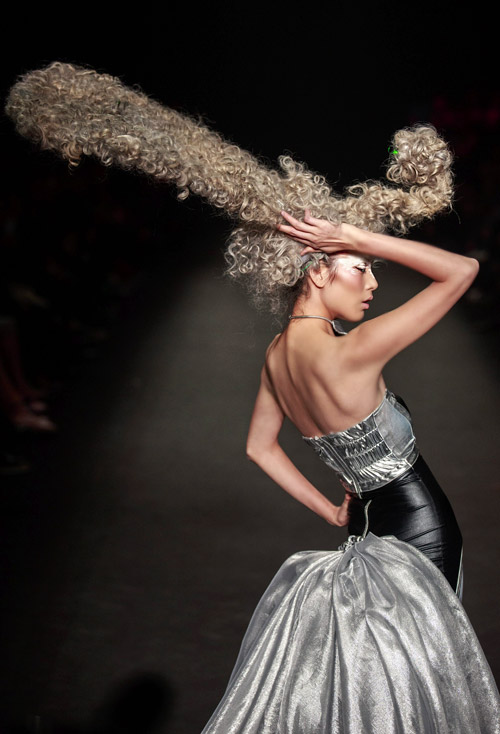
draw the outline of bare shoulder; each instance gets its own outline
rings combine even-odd
[[[340,338],[321,330],[310,331],[304,330],[291,333],[287,330],[281,334],[276,335],[266,351],[265,366],[269,377],[283,377],[284,374],[297,376],[301,374],[306,375],[310,378],[321,379],[322,374],[331,374],[332,367],[337,361],[338,353],[344,351],[341,347],[344,337]]]
[[[338,339],[340,343],[337,351],[337,360],[344,370],[354,373],[370,371],[378,372],[388,360],[388,350],[385,344],[384,336],[390,326],[385,324],[382,316],[355,326],[348,334]]]
[[[272,340],[268,346],[266,350],[266,357],[271,353],[277,344],[279,340],[283,333],[279,333],[275,335],[275,336]]]
[[[322,335],[323,338],[319,338],[311,345],[310,354],[315,364],[319,368],[325,368],[330,369],[334,364],[340,366],[342,365],[349,354],[353,345],[352,332],[344,335],[331,337],[328,335]]]
[[[270,366],[271,362],[275,361],[273,357],[276,351],[276,348],[280,340],[281,334],[277,334],[268,346],[266,350],[264,364],[262,372],[262,375],[267,377],[268,382],[271,383]]]

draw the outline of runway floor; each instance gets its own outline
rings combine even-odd
[[[112,719],[117,731],[199,733],[222,695],[253,607],[283,560],[297,550],[336,548],[345,538],[345,530],[332,528],[282,492],[244,457],[245,439],[264,350],[278,328],[249,305],[245,293],[222,278],[220,260],[191,268],[177,288],[163,288],[161,278],[152,277],[146,294],[132,302],[109,342],[65,384],[53,407],[60,429],[57,435],[29,439],[32,473],[4,480],[0,495],[3,581],[1,694],[2,718],[33,731],[102,731]],[[457,306],[429,335],[395,359],[385,372],[389,387],[403,396],[412,411],[421,451],[452,501],[463,532],[465,558],[465,606],[498,681],[500,677],[500,589],[496,574],[500,553],[500,454],[497,443],[500,389],[484,341]],[[343,497],[339,485],[290,426],[284,428],[283,443],[303,472],[334,500]],[[399,303],[419,286],[419,279],[396,269],[382,273],[374,314]]]

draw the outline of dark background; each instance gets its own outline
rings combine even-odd
[[[55,436],[22,435],[18,448],[31,468],[24,476],[2,478],[3,652],[0,721],[20,731],[152,731],[199,732],[221,694],[251,610],[284,556],[304,546],[330,547],[330,533],[299,507],[286,506],[252,470],[242,466],[242,449],[263,349],[276,328],[222,279],[224,241],[232,225],[195,198],[179,203],[170,187],[86,161],[74,173],[52,155],[41,154],[16,135],[8,118],[1,118],[2,285],[23,281],[50,304],[48,311],[19,313],[20,340],[27,377],[49,388],[51,416],[60,428]],[[481,275],[459,309],[465,328],[454,335],[452,322],[392,372],[405,396],[418,375],[423,387],[413,395],[439,478],[451,476],[471,549],[467,609],[495,672],[499,672],[496,593],[483,555],[488,548],[498,559],[498,547],[481,541],[497,515],[467,493],[485,488],[489,469],[485,435],[496,431],[498,343],[499,229],[498,185],[500,97],[493,19],[478,3],[462,11],[443,5],[312,3],[301,7],[215,4],[205,8],[183,5],[12,9],[6,18],[0,77],[3,99],[19,74],[60,59],[118,76],[167,105],[203,117],[210,126],[271,164],[285,151],[326,176],[338,192],[353,181],[381,177],[392,132],[414,122],[432,122],[454,149],[457,187],[454,211],[411,234],[481,259]],[[487,366],[479,379],[474,359],[466,370],[453,338],[475,351]],[[449,413],[440,414],[425,392],[440,393]],[[452,403],[470,387],[471,401],[463,412]],[[479,454],[481,470],[474,473],[474,454]],[[223,492],[239,485],[236,496]],[[278,532],[273,522],[286,517]]]

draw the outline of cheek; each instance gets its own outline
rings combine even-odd
[[[362,288],[362,274],[357,270],[353,268],[343,267],[339,267],[336,274],[336,280],[345,287],[351,290],[358,290]]]

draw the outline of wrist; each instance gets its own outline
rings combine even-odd
[[[328,515],[325,518],[328,523],[329,524],[335,526],[339,526],[338,517],[339,510],[340,508],[334,505],[332,505],[331,510]]]
[[[359,245],[363,231],[351,224],[344,222],[340,226],[340,239],[346,244],[354,249],[357,249],[357,245]]]

